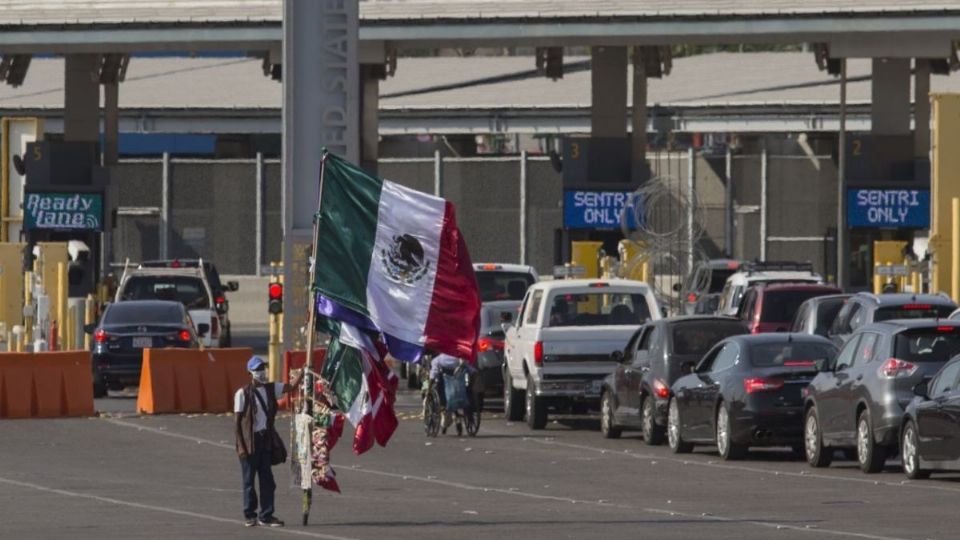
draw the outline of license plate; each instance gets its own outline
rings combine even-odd
[[[152,347],[153,341],[152,337],[134,337],[132,344],[134,348],[148,348]]]

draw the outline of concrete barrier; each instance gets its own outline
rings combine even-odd
[[[92,416],[94,412],[92,373],[90,353],[85,351],[71,352],[17,353],[0,353],[0,418],[48,418],[74,416]]]
[[[302,368],[306,359],[306,351],[285,351],[283,359],[283,367],[281,379],[284,383],[290,383],[290,370]],[[314,349],[313,368],[314,372],[319,372],[322,368],[326,353],[326,349]],[[278,400],[278,406],[282,409],[287,409],[289,405],[287,396],[285,395]]]
[[[223,413],[232,411],[234,392],[249,382],[250,378],[246,370],[246,364],[254,352],[248,348],[194,350],[190,349],[144,349],[137,408],[138,412],[148,414],[173,413]]]

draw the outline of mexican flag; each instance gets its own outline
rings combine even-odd
[[[364,453],[376,443],[384,447],[398,426],[398,421],[393,407],[398,385],[398,378],[383,360],[384,352],[363,332],[350,324],[328,321],[326,326],[336,328],[336,333],[330,343],[321,374],[323,379],[329,381],[329,387],[336,399],[336,406],[355,428],[353,448],[356,454]]]
[[[318,292],[318,312],[323,315],[383,334],[390,353],[399,360],[416,361],[424,349],[470,359],[474,358],[479,324],[480,298],[470,257],[464,239],[458,229],[453,205],[441,198],[431,196],[373,176],[337,156],[327,153],[325,157],[320,208],[318,212],[316,273],[315,288]]]

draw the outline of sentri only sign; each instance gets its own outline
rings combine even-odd
[[[44,229],[62,229],[100,231],[103,226],[103,199],[100,193],[26,192],[23,211],[24,228],[29,230]]]
[[[926,190],[904,189],[849,189],[848,194],[848,227],[900,228],[927,228],[930,224],[930,192]]]

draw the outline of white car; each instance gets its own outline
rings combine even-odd
[[[548,408],[571,409],[575,412],[583,412],[599,404],[603,380],[618,365],[611,357],[612,352],[622,350],[631,336],[642,323],[662,318],[661,309],[649,286],[638,281],[622,280],[580,279],[540,282],[532,285],[525,296],[518,317],[506,330],[505,346],[504,387],[505,410],[509,420],[518,421],[525,415],[531,429],[542,429],[546,425]]]
[[[173,300],[181,302],[187,310],[197,329],[206,324],[210,331],[202,335],[198,332],[200,342],[206,347],[216,347],[221,345],[221,329],[213,294],[201,268],[137,268],[124,271],[115,298],[115,303],[131,300]]]
[[[528,288],[538,281],[538,275],[533,267],[525,265],[501,263],[475,263],[474,267],[482,302],[503,301],[509,300],[518,301],[522,300]]]
[[[824,280],[821,276],[813,271],[812,263],[804,263],[770,262],[765,263],[746,263],[741,266],[741,270],[728,278],[721,293],[717,315],[736,316],[740,303],[747,288],[753,285],[763,283],[783,283],[787,282],[824,284]]]

